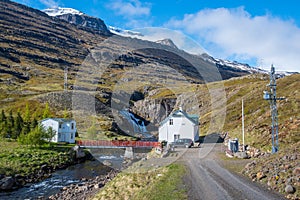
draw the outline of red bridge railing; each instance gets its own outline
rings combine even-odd
[[[160,146],[160,142],[146,141],[124,141],[114,140],[110,141],[106,140],[80,140],[76,141],[76,144],[80,146],[86,146],[95,147],[99,146],[110,147],[158,147]]]

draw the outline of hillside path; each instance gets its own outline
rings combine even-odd
[[[286,199],[279,194],[271,191],[259,184],[253,182],[246,178],[233,173],[222,167],[220,159],[218,159],[218,154],[223,144],[215,144],[210,143],[206,144],[202,144],[201,148],[192,148],[187,150],[181,158],[179,162],[184,162],[188,169],[188,173],[184,179],[185,184],[188,188],[188,199],[191,200],[201,199],[206,200],[269,200],[275,200]]]

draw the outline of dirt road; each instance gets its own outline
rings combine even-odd
[[[276,200],[285,199],[285,198],[276,193],[269,191],[264,187],[236,174],[234,174],[223,168],[220,164],[221,162],[217,155],[220,150],[222,144],[215,144],[217,145],[211,144],[202,144],[201,148],[192,148],[187,150],[180,160],[184,162],[187,167],[189,172],[185,178],[185,183],[188,187],[188,199],[193,200],[195,199],[200,200],[223,200],[227,199],[238,200]]]

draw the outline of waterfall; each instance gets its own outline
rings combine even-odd
[[[152,137],[152,136],[150,133],[149,135],[146,127],[144,121],[141,120],[135,117],[135,115],[127,110],[121,110],[120,113],[132,126],[135,133],[140,133],[144,136],[143,137],[149,138],[147,137]]]

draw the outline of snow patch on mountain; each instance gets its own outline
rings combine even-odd
[[[161,40],[155,41],[157,43],[168,46],[172,47],[176,49],[178,49],[178,48],[171,39],[165,39]]]
[[[261,69],[254,67],[250,66],[247,64],[240,63],[236,61],[231,61],[215,58],[206,54],[202,54],[202,55],[204,59],[205,60],[218,66],[225,66],[237,69],[238,70],[246,71],[250,73],[264,73],[264,74],[268,73],[268,71],[263,69]]]
[[[81,15],[85,14],[81,12],[72,8],[65,8],[57,7],[55,8],[50,8],[42,10],[44,12],[50,16],[52,16],[53,17],[62,15],[67,14],[74,14]]]
[[[126,37],[134,37],[139,38],[144,36],[144,35],[138,32],[127,30],[126,30],[119,28],[111,26],[108,26],[108,28],[110,31],[111,32],[117,35],[123,36]]]

